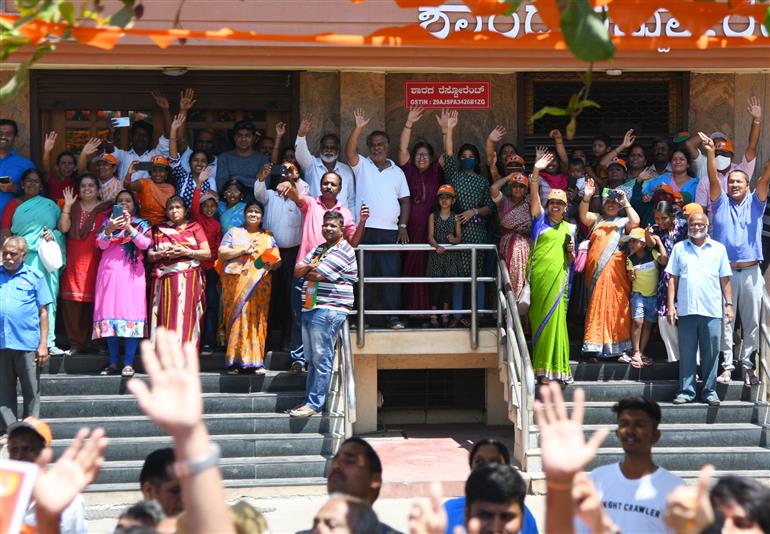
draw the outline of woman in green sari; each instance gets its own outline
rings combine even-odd
[[[544,211],[539,197],[539,173],[546,168],[553,158],[550,152],[536,162],[530,181],[530,202],[533,221],[532,234],[532,249],[527,270],[531,293],[530,300],[529,317],[532,330],[532,354],[534,374],[539,384],[554,380],[568,384],[573,380],[569,364],[569,339],[567,327],[567,303],[570,269],[570,265],[574,260],[574,242],[576,227],[563,219],[567,205],[566,192],[554,188],[548,195]]]
[[[56,227],[61,211],[55,202],[40,195],[42,188],[42,181],[39,173],[33,168],[22,174],[21,182],[23,195],[9,202],[3,215],[4,223],[3,233],[23,237],[28,243],[28,253],[23,263],[36,268],[44,277],[53,300],[48,307],[49,326],[48,347],[50,356],[61,355],[65,353],[55,345],[56,301],[59,290],[59,277],[63,267],[50,272],[44,266],[38,254],[39,248],[43,241],[56,240],[62,254],[62,259],[66,258],[65,240],[63,235]]]

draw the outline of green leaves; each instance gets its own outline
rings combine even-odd
[[[768,6],[765,17],[765,19],[764,23],[766,28],[769,33],[770,31],[770,6]]]
[[[118,26],[124,28],[128,26],[133,20],[134,14],[134,10],[133,1],[128,2],[124,2],[125,5],[118,11],[112,15],[109,19],[109,24],[114,26]]]
[[[577,128],[577,117],[587,108],[600,108],[601,106],[595,101],[588,99],[592,78],[592,64],[587,71],[581,74],[581,80],[584,86],[576,93],[572,94],[566,107],[545,106],[532,115],[532,120],[534,121],[542,118],[547,115],[562,117],[571,117],[565,128],[565,135],[568,140],[573,139]]]
[[[603,18],[599,13],[595,12],[588,0],[568,0],[567,9],[562,12],[560,21],[561,31],[566,43],[570,50],[577,58],[590,63],[597,61],[609,60],[614,56],[615,48],[608,31],[604,24]]]

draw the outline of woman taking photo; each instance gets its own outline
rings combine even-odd
[[[603,196],[602,215],[589,212],[588,205],[596,189],[593,180],[587,179],[584,195],[579,207],[580,222],[590,229],[588,256],[584,272],[588,305],[586,313],[583,353],[591,353],[603,358],[618,358],[623,362],[630,363],[631,359],[626,353],[632,348],[631,337],[631,323],[629,303],[631,287],[630,281],[626,273],[626,255],[620,244],[620,237],[639,225],[639,217],[622,190],[605,190]],[[621,209],[626,209],[626,217],[618,216]],[[643,358],[643,364],[650,364]]]
[[[276,243],[271,233],[261,229],[263,211],[260,205],[255,201],[248,204],[244,211],[244,227],[232,227],[223,237],[217,254],[224,265],[221,277],[223,319],[227,341],[226,361],[229,374],[248,373],[265,374],[264,355],[272,281],[271,271],[280,267],[280,254]]]
[[[498,209],[500,230],[501,234],[499,245],[499,251],[505,260],[513,292],[517,299],[526,282],[526,266],[530,252],[532,220],[530,205],[526,198],[529,185],[527,177],[520,173],[513,173],[494,182],[490,188],[490,194]],[[501,192],[508,186],[510,199]]]
[[[150,159],[151,166],[149,178],[141,178],[132,182],[132,176],[139,162],[135,161],[131,165],[124,179],[124,188],[136,193],[139,203],[139,215],[154,225],[162,224],[166,221],[168,200],[175,195],[175,186],[170,179],[168,158],[157,155]]]
[[[43,276],[53,300],[48,306],[49,329],[48,336],[48,348],[50,356],[60,356],[66,353],[55,345],[55,327],[61,268],[49,272],[44,265],[38,253],[41,245],[44,241],[56,241],[61,251],[63,259],[66,258],[65,240],[63,234],[56,228],[61,211],[55,202],[41,195],[43,183],[40,172],[35,169],[29,169],[22,174],[20,181],[23,195],[8,202],[2,216],[2,229],[3,239],[12,235],[23,237],[28,245],[28,251],[23,263],[37,269]]]
[[[527,271],[531,290],[529,316],[532,332],[533,351],[532,356],[535,378],[540,384],[555,380],[567,384],[573,380],[569,364],[569,336],[567,328],[567,305],[570,265],[574,260],[574,247],[576,227],[564,220],[567,203],[566,192],[555,188],[549,192],[544,210],[540,201],[539,190],[540,173],[552,162],[553,154],[547,153],[536,162],[529,182],[530,200],[530,212],[533,222],[533,243]]]
[[[149,260],[153,265],[153,282],[151,316],[151,335],[153,339],[157,327],[162,326],[176,332],[178,344],[189,343],[198,344],[205,303],[205,283],[200,263],[210,258],[210,250],[203,228],[196,222],[187,220],[187,210],[180,196],[172,196],[166,203],[166,215],[167,221],[153,227],[153,247],[148,253]]]
[[[71,188],[64,189],[61,215],[58,222],[58,229],[67,236],[67,263],[62,275],[60,296],[63,313],[62,317],[72,353],[86,349],[92,337],[95,285],[100,256],[99,250],[96,245],[96,236],[107,211],[112,208],[112,203],[102,202],[98,199],[98,181],[95,176],[87,173],[79,177],[77,196]]]
[[[410,243],[428,243],[428,218],[433,210],[437,191],[443,180],[443,171],[434,156],[434,149],[428,142],[418,141],[414,145],[410,154],[409,143],[413,125],[421,119],[423,112],[422,107],[410,110],[400,138],[398,162],[406,177],[411,195],[411,205],[407,230]],[[406,277],[420,277],[425,276],[427,265],[427,253],[422,251],[407,251],[403,257],[402,275]],[[430,304],[428,284],[410,284],[405,286],[407,309],[428,309]]]
[[[140,339],[144,337],[147,311],[146,300],[146,282],[144,264],[144,252],[152,243],[149,222],[137,216],[138,208],[134,194],[124,189],[117,195],[116,206],[122,207],[122,214],[116,217],[113,213],[107,217],[96,237],[96,243],[102,253],[97,273],[93,325],[93,339],[106,338],[109,354],[109,365],[101,371],[102,376],[120,374],[126,378],[134,376],[133,364]],[[120,338],[124,338],[125,347],[122,371],[119,366]]]

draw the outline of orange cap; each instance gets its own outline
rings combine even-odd
[[[568,203],[566,192],[560,189],[552,189],[548,194],[546,198],[546,204],[552,200],[559,201],[563,202],[564,204]]]
[[[113,165],[118,165],[118,161],[116,157],[112,154],[104,153],[99,157],[97,161],[105,161]]]
[[[732,142],[730,139],[720,138],[715,139],[715,152],[728,152],[732,154],[734,153],[734,147]]]
[[[622,167],[626,171],[628,170],[626,162],[623,159],[619,158],[615,158],[615,159],[611,161],[607,167],[608,168],[613,165],[618,165]]]
[[[523,166],[525,165],[525,159],[521,156],[517,154],[512,156],[510,160],[506,163],[506,165],[510,165],[511,163],[515,163],[520,165]]]
[[[45,422],[34,417],[30,416],[21,421],[11,424],[8,428],[8,434],[9,436],[16,430],[20,428],[26,428],[32,430],[43,439],[46,447],[50,446],[52,442],[52,433],[49,425]]]
[[[516,172],[511,174],[508,178],[508,183],[515,183],[520,184],[526,187],[530,186],[529,185],[529,179],[523,174],[519,172]]]
[[[160,155],[156,155],[151,158],[150,161],[153,165],[157,166],[161,166],[168,167],[169,163],[168,159],[164,156]]]
[[[445,195],[449,195],[453,197],[456,197],[456,192],[455,188],[451,185],[447,184],[443,184],[445,185],[442,185],[438,188],[436,196]]]
[[[628,235],[622,236],[621,239],[622,242],[627,242],[631,240],[636,240],[640,241],[645,242],[645,229],[638,227],[631,230]]]
[[[703,207],[699,204],[690,202],[683,207],[683,211],[687,219],[692,215],[698,213],[704,213]]]

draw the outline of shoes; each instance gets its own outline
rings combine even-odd
[[[400,320],[396,319],[393,319],[388,322],[388,327],[393,330],[400,330],[405,328],[405,326]]]
[[[712,397],[704,401],[710,406],[719,406],[721,403],[720,399],[717,397]]]
[[[682,395],[678,395],[672,402],[676,405],[680,405],[690,403],[694,402],[693,401],[693,399],[691,399]]]
[[[213,347],[209,345],[203,345],[200,352],[201,356],[212,356],[214,351],[213,352]]]
[[[299,374],[303,372],[303,365],[302,363],[298,361],[294,361],[290,366],[288,371],[292,374]]]
[[[731,371],[729,370],[725,370],[717,377],[716,381],[719,383],[727,384],[728,383],[732,380]]]
[[[301,408],[305,406],[304,402],[299,404],[291,408],[285,410],[281,413],[288,414],[292,414],[290,413]]]
[[[101,370],[100,375],[103,376],[111,376],[121,374],[121,372],[119,368],[115,365],[109,365],[107,366]]]
[[[131,378],[135,375],[135,371],[133,367],[129,365],[127,365],[122,368],[121,376],[125,378]]]
[[[55,345],[48,347],[49,356],[66,356],[71,354],[71,352],[70,351],[66,351],[62,349]]]
[[[237,366],[231,366],[233,367],[229,367],[226,372],[229,375],[239,375],[240,373],[240,368]]]
[[[319,413],[307,405],[303,405],[303,406],[294,410],[289,413],[290,417],[310,417],[318,414]]]

